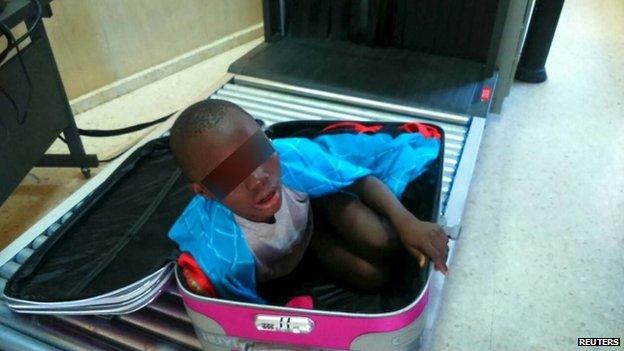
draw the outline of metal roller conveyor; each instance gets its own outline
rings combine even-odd
[[[157,300],[145,307],[145,308],[161,314],[172,318],[184,323],[188,323],[190,325],[191,321],[185,311],[180,299],[179,295],[162,294]]]
[[[10,311],[6,305],[0,303],[0,325],[10,328],[17,331],[23,335],[45,345],[52,345],[58,349],[67,350],[110,350],[110,345],[81,334],[70,328],[66,324],[58,322],[54,317],[46,316],[34,316],[19,314]],[[0,338],[4,342],[5,338]],[[49,347],[44,349],[48,351]],[[22,348],[26,350],[31,348]]]
[[[188,347],[179,343],[173,343],[167,342],[167,335],[156,335],[142,331],[120,321],[114,320],[109,320],[101,317],[89,316],[60,316],[56,319],[64,324],[70,326],[74,329],[85,333],[94,339],[103,341],[121,348],[125,350],[172,350],[189,349]]]
[[[202,349],[195,335],[192,325],[189,323],[182,323],[175,319],[166,317],[154,310],[144,309],[127,315],[121,315],[116,317],[121,321],[142,330],[182,345],[188,348],[195,349]]]

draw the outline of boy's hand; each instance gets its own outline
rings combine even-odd
[[[406,249],[417,259],[420,266],[424,267],[427,257],[431,258],[434,263],[434,267],[445,275],[449,272],[446,263],[448,252],[448,239],[446,234],[437,224],[421,221],[411,214],[380,180],[372,176],[367,176],[357,181],[346,189],[356,194],[371,208],[388,218],[399,235]]]
[[[421,221],[408,212],[400,222],[394,224],[406,249],[418,260],[422,268],[424,261],[423,254],[429,257],[433,262],[436,269],[445,275],[448,274],[448,268],[446,262],[448,255],[448,240],[447,236],[440,226],[434,223]]]

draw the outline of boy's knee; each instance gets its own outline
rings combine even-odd
[[[357,276],[358,285],[361,289],[375,292],[381,290],[388,282],[388,276],[384,269],[374,264],[372,264],[366,261],[362,260],[357,268],[357,272],[354,272]]]
[[[359,199],[353,198],[343,202],[339,219],[343,226],[350,226],[352,230],[357,231],[362,241],[366,243],[366,246],[375,252],[380,253],[390,253],[399,247],[398,237],[391,226],[386,222],[384,218],[361,202]]]
[[[387,226],[382,223],[378,228],[371,228],[376,231],[370,241],[371,247],[381,253],[390,254],[394,253],[399,247],[400,249],[400,244],[398,236],[393,229]]]

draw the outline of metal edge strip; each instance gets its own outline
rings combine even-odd
[[[56,308],[62,309],[79,308],[83,308],[87,306],[96,306],[121,303],[136,299],[144,294],[163,279],[163,277],[169,278],[173,263],[169,263],[150,275],[134,283],[116,290],[100,295],[80,300],[65,301],[59,302],[41,302],[11,298],[5,295],[4,298],[8,306],[15,309],[39,309],[52,310]]]
[[[368,107],[388,111],[429,118],[435,120],[461,125],[466,125],[470,120],[470,116],[463,114],[458,114],[435,111],[428,109],[404,106],[378,101],[333,93],[307,88],[299,87],[291,85],[268,80],[241,75],[236,75],[233,80],[237,83],[241,83],[256,87],[260,87],[302,95],[320,98],[327,100]]]
[[[454,233],[448,233],[456,240],[460,227],[464,208],[477,159],[479,148],[482,138],[486,119],[481,117],[474,117],[468,132],[457,168],[449,195],[444,214],[445,226],[450,229],[458,232]]]
[[[64,310],[45,310],[23,309],[15,310],[16,312],[32,314],[55,315],[114,315],[127,314],[138,311],[156,299],[164,289],[164,286],[168,283],[172,273],[170,270],[166,277],[134,299],[123,303],[119,303],[106,306],[95,306],[91,308],[78,308],[75,310],[70,309]]]

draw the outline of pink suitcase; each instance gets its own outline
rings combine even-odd
[[[180,280],[180,274],[176,269],[176,280],[188,313],[192,321],[199,339],[205,350],[248,350],[253,344],[253,350],[380,350],[417,350],[424,327],[430,285],[426,284],[422,291],[409,306],[395,312],[379,314],[362,314],[319,311],[239,303],[204,297],[194,294],[185,288]],[[274,345],[282,345],[281,349]]]
[[[421,281],[417,288],[410,291],[413,295],[405,306],[395,310],[375,313],[338,312],[330,310],[312,310],[234,302],[200,296],[187,289],[179,268],[175,270],[176,281],[186,308],[202,345],[205,350],[382,350],[414,350],[418,348],[425,325],[429,295],[429,282],[434,273],[429,264],[424,272],[419,273]],[[409,203],[405,195],[403,201],[410,210],[417,212],[416,206],[430,216],[429,221],[437,218],[441,179],[440,168],[444,152],[440,152],[437,160],[428,171],[408,186],[406,192],[419,192],[416,197],[426,198],[426,204]],[[316,132],[337,121],[298,121],[274,124],[265,132],[273,138],[292,135],[303,136]],[[382,125],[390,130],[395,128],[403,123],[359,122],[365,125]],[[442,128],[434,127],[443,136]],[[445,150],[442,143],[441,150]]]

